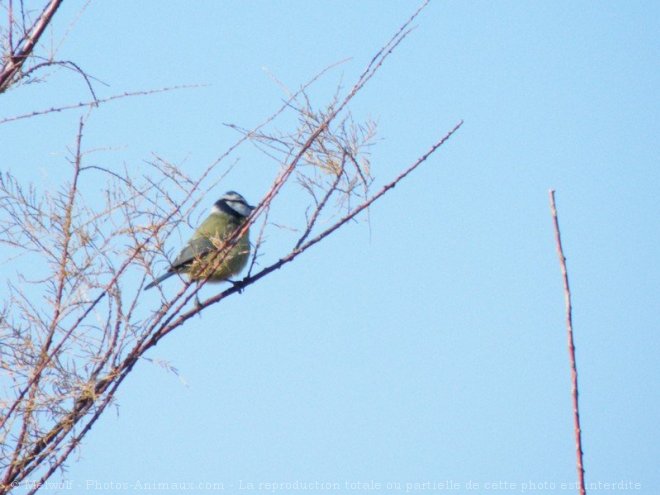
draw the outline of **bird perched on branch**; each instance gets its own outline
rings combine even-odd
[[[249,257],[250,247],[248,230],[236,240],[235,244],[227,251],[225,245],[235,232],[243,226],[246,219],[254,209],[241,195],[233,191],[228,191],[213,206],[210,214],[199,227],[188,242],[186,246],[178,255],[167,272],[157,278],[145,287],[145,291],[153,287],[176,273],[183,273],[188,275],[191,280],[207,280],[217,282],[224,281],[237,274],[245,267]]]

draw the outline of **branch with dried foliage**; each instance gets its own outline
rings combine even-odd
[[[569,359],[571,370],[572,398],[575,442],[576,446],[576,465],[579,491],[581,495],[585,495],[586,491],[584,477],[584,470],[578,395],[578,376],[573,335],[571,294],[565,256],[562,244],[555,198],[555,190],[549,190],[550,207],[553,223],[557,253],[559,258],[563,284],[566,310],[566,321]]]
[[[117,390],[139,360],[164,337],[207,308],[246,288],[287,264],[361,214],[429,158],[461,126],[461,122],[376,191],[369,151],[377,132],[374,122],[356,122],[348,106],[407,34],[421,7],[374,57],[349,91],[337,95],[320,109],[313,107],[307,90],[326,70],[288,97],[282,106],[261,124],[248,131],[232,125],[242,134],[237,142],[195,178],[186,174],[183,169],[158,156],[139,173],[133,169],[111,170],[90,164],[84,145],[85,118],[78,123],[76,145],[70,156],[71,178],[67,187],[46,194],[22,185],[11,174],[0,175],[0,240],[16,252],[17,260],[28,263],[35,279],[23,277],[8,285],[8,296],[0,311],[0,391],[0,469],[2,473],[0,494],[26,482],[32,494],[57,470],[61,468],[106,408],[115,400]],[[220,246],[209,263],[219,266],[242,235],[252,226],[257,233],[247,275],[221,292],[200,301],[200,291],[206,280],[157,287],[156,300],[142,291],[154,269],[171,258],[165,246],[170,236],[195,223],[193,215],[199,203],[217,187],[232,167],[227,158],[244,143],[254,145],[279,165],[271,184],[244,225]],[[304,202],[299,216],[280,218],[278,203],[293,196]],[[295,115],[298,126],[286,133],[276,129],[278,119]],[[84,194],[100,182],[107,184],[103,200]],[[288,248],[278,251],[267,249],[272,238]]]

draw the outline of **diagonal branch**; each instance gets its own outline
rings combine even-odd
[[[52,0],[44,9],[30,30],[19,43],[18,49],[16,53],[10,53],[6,60],[5,64],[0,72],[0,93],[5,92],[14,81],[16,75],[30,56],[44,31],[53,18],[57,10],[61,4],[63,0]]]
[[[287,255],[276,262],[253,275],[245,278],[219,294],[201,302],[200,306],[180,314],[176,319],[155,333],[151,339],[143,346],[142,352],[155,345],[165,335],[205,308],[218,302],[231,294],[241,291],[246,287],[295,259],[298,256],[311,247],[324,239],[368,208],[385,194],[392,189],[408,175],[422,164],[462,126],[463,121],[461,121],[441,139],[434,144],[430,149],[389,183],[382,187],[380,191],[329,227],[313,238],[293,250]]]

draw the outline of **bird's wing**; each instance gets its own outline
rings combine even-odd
[[[186,247],[182,250],[172,264],[171,270],[175,271],[194,261],[204,255],[217,250],[212,241],[205,237],[199,237],[190,240]]]
[[[215,248],[212,242],[208,239],[204,237],[199,237],[190,240],[186,246],[178,255],[167,272],[163,274],[147,285],[144,290],[147,290],[157,285],[164,280],[173,275],[195,260],[213,251]]]

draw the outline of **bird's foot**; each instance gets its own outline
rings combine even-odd
[[[243,292],[242,281],[236,281],[229,279],[227,279],[227,282],[231,283],[234,288],[238,287],[237,291],[240,295]]]

